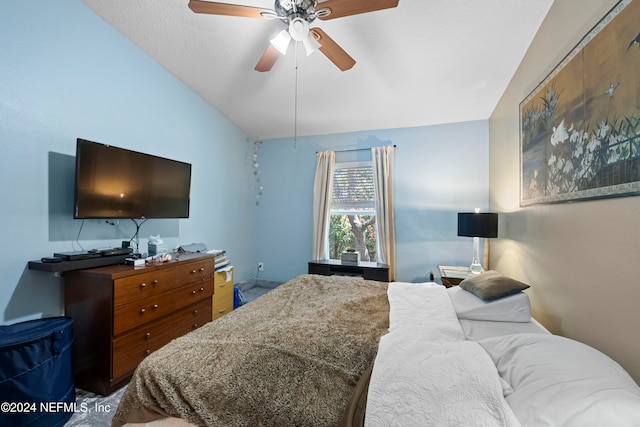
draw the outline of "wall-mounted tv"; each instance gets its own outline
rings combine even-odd
[[[102,218],[189,218],[191,164],[129,150],[78,138],[76,150],[75,198],[74,219]]]

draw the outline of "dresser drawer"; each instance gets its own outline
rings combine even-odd
[[[213,294],[214,283],[213,282],[213,277],[209,278],[210,279],[189,284],[181,287],[175,291],[175,309],[177,309],[188,306],[206,298],[210,298]]]
[[[112,378],[116,378],[133,370],[147,355],[161,347],[173,339],[175,335],[173,331],[175,316],[169,316],[169,317],[153,322],[147,324],[121,336],[113,341],[112,346],[112,358],[113,362],[112,373]]]
[[[177,308],[176,301],[180,294],[176,291],[166,292],[151,297],[138,300],[128,304],[119,306],[114,309],[113,326],[113,335],[117,336],[122,333],[148,322],[152,321],[171,313]]]
[[[221,285],[227,283],[231,283],[229,284],[233,285],[233,268],[228,271],[223,270],[219,271],[215,271],[214,274],[214,281],[216,285]]]
[[[233,297],[233,293],[223,294],[219,295],[218,293],[214,294],[212,308],[213,309],[212,314],[213,320],[218,318],[233,311],[234,305]]]
[[[233,268],[229,271],[216,271],[214,274],[214,283],[215,283],[213,300],[212,315],[214,320],[232,311],[233,311],[233,286],[234,288],[233,280]]]
[[[215,284],[214,289],[214,295],[222,295],[233,294],[233,289],[234,285],[232,280],[228,281],[221,282],[219,281],[214,281]],[[215,273],[216,277],[220,273]]]
[[[198,328],[212,320],[212,314],[211,310],[212,308],[211,299],[208,298],[182,310],[178,315],[175,321],[175,329],[176,337],[181,336]]]
[[[184,265],[178,264],[176,271],[176,283],[179,285],[206,280],[213,277],[214,267],[214,263],[213,258],[201,261],[188,263]]]
[[[119,306],[125,304],[170,290],[175,287],[175,271],[172,269],[162,269],[132,276],[120,279],[114,280],[114,306]]]

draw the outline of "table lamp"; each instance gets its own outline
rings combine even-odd
[[[478,274],[483,272],[484,268],[480,262],[479,253],[479,238],[496,238],[498,234],[498,213],[480,213],[478,208],[475,213],[458,213],[458,236],[464,236],[473,237],[473,258],[470,267],[471,274]]]

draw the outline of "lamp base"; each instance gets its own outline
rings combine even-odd
[[[473,237],[473,258],[472,262],[470,266],[470,270],[471,274],[479,274],[485,271],[482,265],[479,260],[479,237]]]
[[[482,265],[474,262],[470,266],[470,273],[472,274],[476,274],[476,275],[484,272],[485,271]]]

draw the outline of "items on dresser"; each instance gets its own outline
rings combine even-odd
[[[28,266],[30,269],[53,273],[62,273],[69,271],[108,265],[118,264],[124,262],[126,258],[131,257],[132,249],[128,247],[118,248],[92,249],[87,251],[59,252],[54,253],[53,257],[44,257],[36,261],[29,261]]]
[[[218,270],[229,266],[230,265],[230,261],[226,256],[226,251],[224,250],[212,249],[207,252],[208,253],[214,255],[215,269]]]
[[[203,243],[192,243],[190,244],[180,245],[177,250],[177,252],[182,253],[202,253],[207,252],[207,248],[205,244]]]
[[[160,235],[151,235],[148,239],[148,255],[153,256],[169,252],[168,251],[168,247],[160,237]]]
[[[168,262],[172,260],[173,259],[173,255],[169,253],[159,253],[161,254],[154,255],[146,258],[145,261],[146,265],[154,265]]]
[[[28,268],[30,269],[49,273],[60,274],[70,271],[97,267],[100,266],[111,265],[123,263],[132,255],[115,255],[113,256],[101,256],[93,258],[83,259],[68,261],[61,258],[53,257],[45,257],[44,259],[31,261],[28,262]]]
[[[214,293],[220,296],[220,311],[224,306],[226,286],[214,286],[214,256],[207,254],[182,254],[178,260],[141,268],[124,265],[115,265],[68,272],[64,274],[65,290],[65,314],[74,319],[75,339],[74,343],[75,377],[77,387],[104,395],[108,395],[126,383],[139,363],[149,354],[172,340],[193,330],[212,320],[212,308],[216,306]],[[226,272],[221,278],[226,279]]]
[[[146,259],[140,258],[126,258],[125,261],[126,264],[129,265],[136,267],[144,267],[146,264]]]

